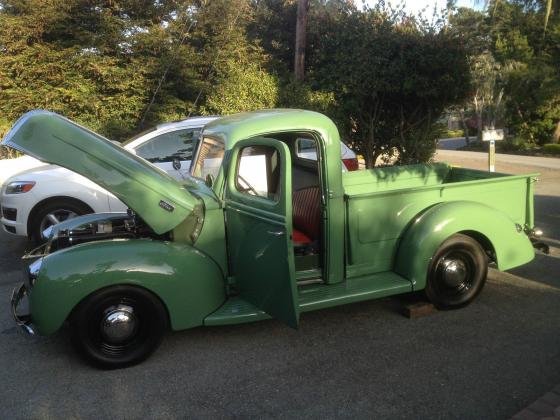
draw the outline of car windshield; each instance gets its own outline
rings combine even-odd
[[[204,137],[197,155],[195,163],[191,167],[191,175],[198,178],[205,179],[209,175],[216,179],[224,156],[224,143],[219,140],[207,137]]]
[[[157,126],[154,126],[135,135],[127,140],[123,141],[121,144],[122,147],[124,147],[130,143],[143,136],[147,134],[157,130]]]

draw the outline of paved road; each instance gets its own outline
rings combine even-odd
[[[524,167],[544,168],[547,169],[560,170],[560,158],[550,157],[527,156],[508,154],[496,153],[496,170],[499,171],[500,165],[505,166],[516,165]],[[455,159],[472,160],[470,161],[483,163],[487,170],[487,162],[488,154],[484,152],[460,151],[437,149],[436,156],[439,160],[452,161]]]
[[[487,285],[479,299],[469,306],[458,311],[440,312],[410,321],[399,314],[394,300],[386,299],[304,314],[299,331],[293,331],[274,321],[228,327],[204,328],[169,335],[155,355],[142,365],[118,371],[98,371],[84,365],[72,352],[66,331],[49,338],[25,336],[13,326],[7,306],[8,293],[18,281],[21,264],[16,258],[29,244],[0,234],[0,295],[4,303],[0,308],[0,369],[1,375],[0,418],[64,418],[227,417],[266,417],[445,418],[502,419],[511,416],[560,383],[560,280],[560,258],[539,255],[534,262],[511,273],[491,272]],[[546,191],[557,201],[560,193],[558,184]],[[537,196],[537,206],[548,206]]]
[[[439,139],[438,141],[438,145],[437,145],[439,149],[455,150],[459,148],[463,147],[466,145],[466,141],[464,137],[460,137],[458,138],[449,138]],[[477,138],[475,137],[470,137],[468,138],[474,140]]]

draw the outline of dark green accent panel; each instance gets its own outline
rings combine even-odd
[[[412,287],[409,281],[391,272],[387,272],[346,281],[331,285],[323,284],[304,286],[300,287],[298,304],[301,311],[305,312],[356,302],[410,292]],[[222,307],[205,319],[204,325],[229,325],[256,321],[271,318],[267,314],[248,302],[239,297],[232,297]]]
[[[172,329],[178,330],[202,325],[204,318],[225,302],[225,285],[221,272],[215,263],[203,253],[186,244],[180,244],[147,240],[119,240],[88,243],[63,250],[45,257],[39,278],[30,295],[30,303],[33,320],[40,334],[51,334],[59,328],[75,306],[84,298],[97,290],[114,285],[127,284],[134,285],[148,289],[160,298],[168,310]]]
[[[394,271],[413,282],[415,291],[425,288],[428,266],[431,258],[442,243],[455,233],[475,234],[484,238],[491,244],[496,255],[496,262],[499,270],[507,270],[529,262],[534,258],[534,251],[531,243],[525,233],[517,229],[515,222],[502,212],[481,203],[466,201],[453,201],[455,202],[442,203],[432,207],[414,220],[404,236],[398,249]]]
[[[147,162],[101,136],[55,113],[44,111],[32,111],[21,117],[4,139],[2,144],[12,147],[43,161],[64,167],[82,175],[111,192],[132,209],[158,234],[164,233],[172,229],[184,220],[198,203],[197,199],[188,193],[185,188],[164,172]]]
[[[228,175],[225,204],[227,237],[231,271],[241,297],[272,316],[295,328],[298,324],[299,312],[297,305],[297,295],[293,247],[291,239],[292,230],[291,185],[291,164],[289,150],[284,143],[269,139],[251,139],[239,142],[233,150]],[[235,177],[242,148],[261,145],[275,148],[279,154],[280,174],[279,194],[276,200],[263,198],[236,189]]]

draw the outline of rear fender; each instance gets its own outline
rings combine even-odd
[[[414,290],[422,290],[426,284],[428,267],[434,254],[443,242],[453,234],[462,233],[470,236],[479,241],[483,247],[490,245],[495,254],[498,269],[507,270],[531,261],[534,257],[534,251],[530,241],[521,227],[517,225],[505,214],[484,204],[468,201],[454,201],[435,205],[417,217],[412,223],[403,236],[397,252],[394,271],[412,282]]]
[[[30,294],[30,306],[32,321],[40,334],[46,335],[57,331],[74,309],[84,298],[100,289],[116,285],[132,285],[145,288],[155,294],[167,308],[172,330],[179,330],[202,325],[205,317],[225,302],[225,286],[223,274],[215,262],[205,254],[187,244],[137,239],[139,240],[120,240],[93,242],[79,245],[59,251],[45,257],[37,280]]]

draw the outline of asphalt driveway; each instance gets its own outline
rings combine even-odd
[[[17,258],[29,244],[0,233],[0,369],[1,373],[0,412],[1,418],[103,418],[268,417],[443,418],[508,418],[560,383],[560,260],[556,247],[552,256],[539,255],[532,263],[508,273],[491,272],[485,289],[477,301],[462,310],[440,312],[418,319],[408,319],[399,314],[396,300],[386,299],[303,314],[299,331],[294,331],[275,321],[227,327],[203,328],[169,335],[156,353],[141,365],[118,371],[100,371],[89,367],[73,354],[66,330],[50,338],[27,336],[15,328],[10,316],[8,302],[11,289],[18,283],[22,264]],[[537,221],[546,221],[553,229],[549,235],[550,242],[559,241],[560,187],[551,184],[550,189],[537,196]],[[551,170],[551,180],[560,174]]]

